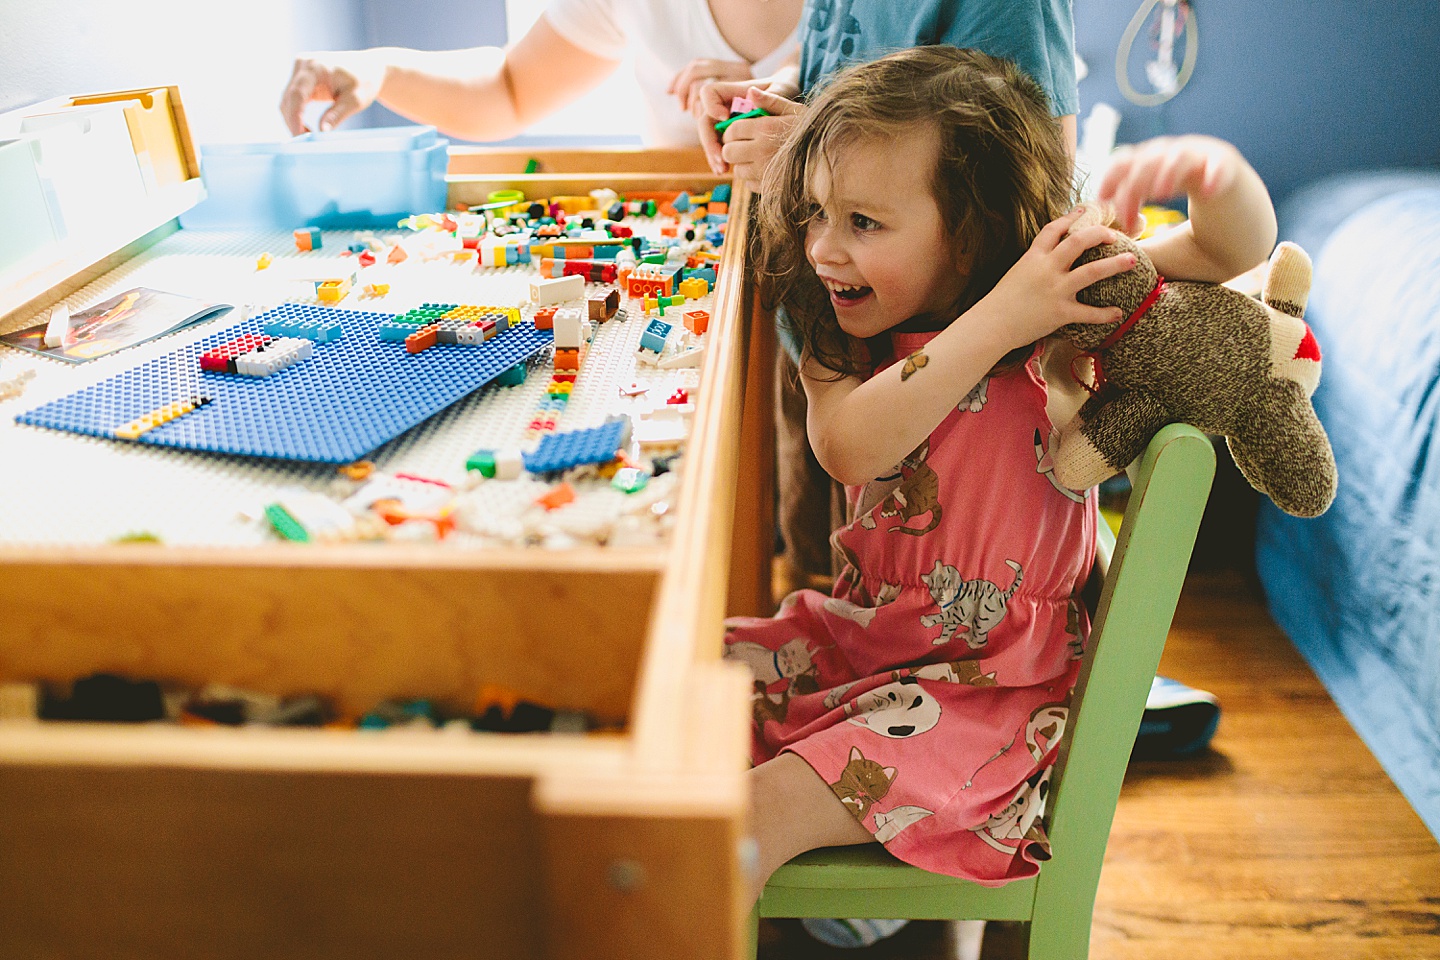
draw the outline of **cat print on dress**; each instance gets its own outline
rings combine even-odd
[[[1065,700],[1059,703],[1042,705],[1032,712],[1026,723],[1024,734],[1027,749],[1034,760],[1040,761],[1056,746],[1063,735],[1067,721],[1071,694],[1067,693]],[[1018,732],[1014,738],[976,768],[961,789],[969,789],[983,770],[1008,752],[1020,736]]]
[[[783,724],[788,713],[789,701],[793,695],[817,692],[819,688],[817,680],[818,669],[812,658],[812,654],[805,638],[796,636],[773,651],[761,644],[749,641],[740,641],[727,645],[725,658],[744,662],[749,666],[754,677],[752,707],[755,723],[762,727],[767,720]],[[783,689],[772,693],[768,688],[781,681],[787,681]]]
[[[932,811],[916,805],[903,805],[887,811],[875,811],[874,822],[876,826],[874,833],[876,840],[883,844],[892,839],[905,829],[919,821],[933,815]]]
[[[1065,703],[1043,705],[1032,713],[1025,730],[1026,745],[1033,759],[1040,761],[1056,747],[1063,736],[1068,720],[1068,696]]]
[[[1006,612],[1005,606],[1023,581],[1022,565],[1008,558],[1005,562],[1014,572],[1016,577],[1008,589],[1003,589],[994,583],[983,579],[964,580],[957,569],[938,560],[931,572],[922,577],[934,601],[940,608],[940,613],[921,616],[920,623],[927,628],[943,625],[942,633],[931,642],[936,646],[948,643],[963,628],[967,645],[973,650],[986,646],[989,631],[1001,622]]]
[[[923,689],[918,680],[911,676],[875,688],[845,703],[844,710],[849,722],[889,739],[902,739],[926,733],[937,725],[941,716],[941,708],[938,700]]]
[[[813,684],[817,671],[810,648],[805,638],[796,636],[773,651],[761,644],[751,641],[740,641],[729,644],[725,652],[726,659],[740,660],[749,666],[755,679],[767,686],[783,679],[794,681],[798,678],[808,677]]]
[[[876,594],[872,597],[867,594],[862,597],[866,605],[859,604],[849,600],[834,597],[826,599],[823,604],[824,609],[831,614],[856,622],[865,628],[869,627],[880,607],[891,602],[898,597],[901,591],[900,584],[882,583]]]
[[[987,395],[990,376],[985,376],[975,385],[957,405],[957,409],[974,413],[980,413],[988,399]]]
[[[1049,842],[1041,820],[1049,790],[1051,767],[1047,767],[1032,775],[1020,788],[1007,806],[971,830],[984,842],[1003,853],[1012,854],[1024,843],[1029,853],[1037,861],[1049,860]]]
[[[921,536],[933,530],[940,524],[943,511],[939,498],[940,478],[925,460],[929,453],[928,439],[900,463],[899,470],[902,478],[897,486],[881,500],[877,510],[865,509],[869,484],[861,499],[860,526],[865,529],[876,529],[876,515],[882,518],[900,517],[900,523],[889,528],[889,532]],[[925,526],[918,528],[908,526],[910,521],[928,514],[930,518]]]
[[[878,762],[865,758],[858,747],[852,747],[847,762],[838,779],[829,785],[834,793],[858,821],[863,822],[874,804],[885,797],[898,774],[898,769],[894,767],[884,767]]]
[[[1034,445],[1037,461],[1036,472],[1045,476],[1055,489],[1068,498],[1076,502],[1084,502],[1084,494],[1070,489],[1061,484],[1054,474],[1054,458],[1059,440],[1059,432],[1052,430],[1047,441],[1043,441],[1041,432],[1037,427],[1034,432]]]

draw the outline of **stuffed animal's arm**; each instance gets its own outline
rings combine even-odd
[[[1083,491],[1122,471],[1143,452],[1150,439],[1173,418],[1155,399],[1142,393],[1130,392],[1111,398],[1092,397],[1062,430],[1054,461],[1054,477],[1068,489]]]

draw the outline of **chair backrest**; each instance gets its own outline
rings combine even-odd
[[[1214,474],[1216,456],[1209,438],[1191,426],[1175,423],[1162,429],[1151,441],[1137,467],[1133,468],[1130,498],[1105,576],[1086,654],[1071,704],[1068,726],[1052,781],[1056,785],[1047,805],[1047,828],[1055,855],[1037,877],[1035,923],[1078,923],[1088,931],[1099,874],[1124,774],[1183,584]],[[1102,529],[1102,563],[1109,529]]]

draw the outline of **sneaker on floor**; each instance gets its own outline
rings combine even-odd
[[[867,947],[895,934],[910,922],[904,919],[848,919],[806,918],[800,921],[805,930],[817,940],[830,946],[845,949]]]
[[[1183,757],[1202,751],[1210,742],[1218,725],[1220,714],[1218,699],[1209,692],[1192,688],[1172,679],[1156,676],[1153,680],[1132,755],[1135,759],[1163,759]]]

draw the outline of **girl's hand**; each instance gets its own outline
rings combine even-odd
[[[700,89],[707,84],[719,81],[750,83],[752,78],[750,65],[742,61],[733,61],[698,58],[693,60],[673,77],[667,92],[678,97],[682,110],[689,112],[694,108]]]
[[[716,82],[702,87],[696,112],[699,136],[712,170],[720,176],[728,172],[754,189],[758,189],[769,161],[777,151],[780,143],[803,111],[802,105],[772,91],[771,85]],[[756,107],[766,110],[771,115],[736,122],[727,128],[722,139],[714,130],[714,124],[729,117],[731,100],[739,96],[749,97]]]
[[[294,63],[291,77],[283,93],[280,108],[284,120],[293,136],[309,132],[303,121],[302,115],[307,104],[313,101],[330,102],[331,106],[321,117],[318,126],[321,131],[329,131],[349,117],[371,105],[377,97],[385,75],[385,62],[370,51],[302,54]]]
[[[1248,166],[1234,146],[1217,138],[1199,135],[1174,137],[1158,137],[1135,145],[1118,148],[1113,154],[1098,191],[1098,199],[1113,205],[1119,226],[1132,236],[1138,236],[1146,225],[1140,210],[1147,202],[1167,200],[1182,195],[1205,200],[1227,191]]]
[[[1004,327],[1001,333],[1007,352],[1046,337],[1062,326],[1073,323],[1113,323],[1125,319],[1119,307],[1094,307],[1080,303],[1075,296],[1080,290],[1100,280],[1122,273],[1136,266],[1135,254],[1126,252],[1071,268],[1080,255],[1093,246],[1121,239],[1109,226],[1093,225],[1067,235],[1067,230],[1081,212],[1079,207],[1043,227],[1028,250],[981,302]]]

